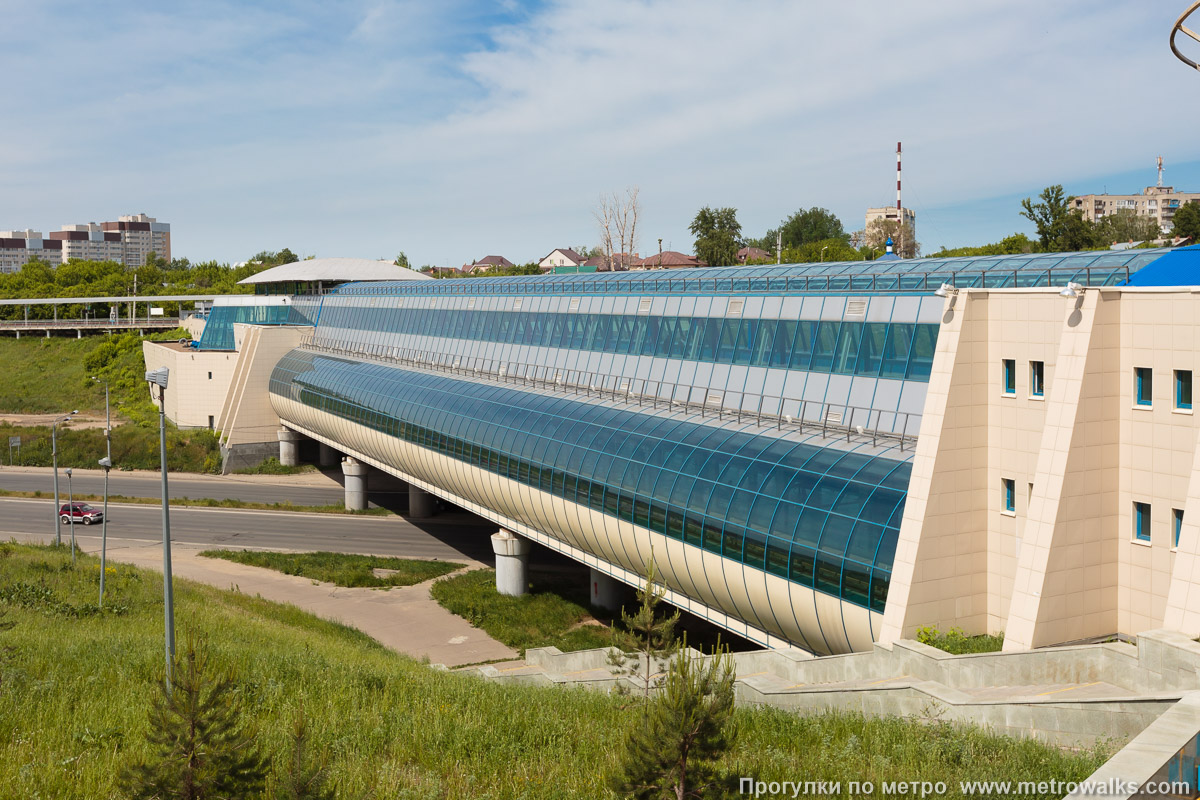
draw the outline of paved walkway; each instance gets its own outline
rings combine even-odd
[[[430,595],[430,581],[412,586],[387,589],[344,588],[266,569],[198,556],[201,548],[177,545],[172,548],[172,568],[174,576],[225,589],[235,587],[242,593],[293,605],[318,616],[356,628],[390,648],[409,655],[454,667],[463,665],[514,659],[519,654],[440,606]],[[109,537],[108,559],[150,569],[162,571],[162,549],[160,543]],[[45,544],[49,538],[31,534],[23,539]],[[478,561],[459,561],[467,568],[482,567]],[[98,551],[88,548],[89,553],[98,556]]]

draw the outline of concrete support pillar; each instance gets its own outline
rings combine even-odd
[[[496,563],[496,584],[498,593],[509,596],[522,596],[527,593],[528,581],[528,557],[531,544],[529,540],[518,536],[507,530],[502,529],[491,537]]]
[[[276,433],[280,444],[280,453],[279,460],[281,465],[286,466],[299,466],[299,450],[300,434],[290,429],[283,427]]]
[[[50,337],[51,339],[51,333],[50,328],[46,330],[45,338],[49,339]]]
[[[590,602],[592,606],[613,612],[619,611],[622,606],[622,596],[624,592],[624,585],[614,578],[593,568],[590,571]]]
[[[77,336],[77,340],[82,338],[82,330],[80,329],[76,329]]]
[[[433,516],[435,512],[435,497],[428,492],[410,483],[408,489],[409,502],[408,507],[408,516],[412,518],[428,518]]]
[[[344,475],[345,501],[344,499],[345,508],[349,510],[365,510],[367,506],[367,481],[368,465],[361,462],[351,457],[344,457],[341,464]]]
[[[324,468],[337,466],[339,462],[339,452],[332,447],[322,442],[319,445],[319,465]]]

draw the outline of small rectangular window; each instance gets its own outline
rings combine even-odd
[[[212,378],[212,373],[210,370],[207,374],[207,377],[210,381]]]
[[[1135,390],[1136,404],[1142,406],[1148,406],[1152,405],[1152,372],[1151,368],[1135,368]]]
[[[1190,410],[1192,407],[1192,372],[1189,370],[1175,370],[1175,407],[1179,409],[1186,409]]]
[[[1008,512],[1015,512],[1015,481],[1012,479],[1002,479],[1002,492],[1003,496],[1004,510]]]
[[[1002,363],[1003,365],[1003,379],[1004,393],[1010,395],[1015,394],[1016,390],[1015,373],[1015,360],[1011,359],[1004,359]]]
[[[1030,361],[1030,395],[1036,397],[1044,397],[1044,362],[1040,361]]]
[[[214,429],[214,425],[215,421],[213,415],[208,415],[208,427],[210,430]]]
[[[1179,544],[1182,525],[1184,512],[1182,509],[1172,509],[1173,523],[1173,546],[1177,548]]]
[[[1147,542],[1151,541],[1150,529],[1151,519],[1151,505],[1147,503],[1134,502],[1134,528],[1135,540],[1140,541]]]

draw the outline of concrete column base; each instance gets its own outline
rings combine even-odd
[[[277,432],[280,448],[279,460],[281,465],[294,467],[299,465],[299,450],[300,434],[287,428],[282,428]]]
[[[323,442],[319,444],[319,465],[324,468],[338,466],[340,455],[337,450]]]
[[[435,515],[435,497],[428,492],[414,485],[408,484],[408,517],[413,518],[428,518]]]
[[[519,537],[504,528],[491,537],[496,561],[496,582],[497,590],[500,594],[517,597],[527,594],[528,580],[528,558],[531,547],[530,540]]]
[[[341,463],[345,479],[345,508],[349,510],[365,510],[367,506],[367,480],[368,466],[351,457],[344,457]]]
[[[617,612],[622,608],[625,591],[625,586],[621,582],[606,574],[593,568],[589,570],[590,592],[590,601],[592,606],[612,612]]]

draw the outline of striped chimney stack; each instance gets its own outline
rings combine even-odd
[[[901,142],[898,142],[896,151],[897,161],[897,196],[896,207],[899,216],[902,212],[901,199]]]
[[[897,159],[897,199],[896,203],[898,227],[897,232],[897,237],[900,253],[900,257],[903,257],[903,249],[902,245],[904,228],[903,227],[904,219],[901,201],[901,142],[898,141],[896,153]]]

